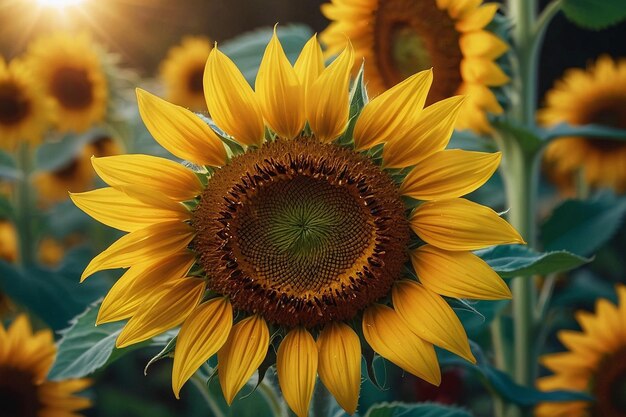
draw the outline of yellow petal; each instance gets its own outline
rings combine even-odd
[[[330,142],[344,131],[348,121],[349,109],[349,81],[353,60],[354,52],[350,44],[335,60],[331,65],[324,70],[308,90],[306,100],[306,115],[311,128],[317,139],[323,142]]]
[[[158,259],[170,256],[184,249],[191,241],[193,237],[193,228],[185,223],[175,221],[154,224],[132,232],[120,238],[104,251],[95,257],[87,266],[81,277],[81,281],[96,272],[107,269],[126,268],[149,259]]]
[[[261,364],[266,356],[269,344],[269,330],[266,322],[262,317],[255,315],[244,319],[233,327],[226,342],[218,352],[218,374],[220,383],[226,402],[230,405],[237,394]]]
[[[374,304],[365,310],[363,314],[363,333],[366,340],[374,350],[382,356],[408,372],[434,385],[439,385],[441,381],[441,374],[433,345],[423,340],[411,331],[397,313],[389,307],[379,304]]]
[[[231,330],[233,317],[231,303],[225,298],[220,297],[212,299],[199,306],[185,321],[178,335],[174,356],[174,361],[172,373],[172,385],[175,396],[179,399],[179,394],[182,387],[195,372],[202,365],[222,347],[226,341]]]
[[[177,163],[166,159],[147,155],[136,154],[134,155],[121,155],[97,158],[92,157],[92,164],[98,175],[109,185],[113,187],[132,184],[139,184],[146,189],[160,192],[172,199],[179,201],[193,199],[202,192],[203,187],[196,174]]]
[[[473,152],[455,149],[437,152],[417,165],[405,178],[400,188],[400,193],[419,200],[437,200],[458,197],[470,193],[484,184],[493,174],[499,165],[501,158],[501,153],[491,153]]]
[[[150,261],[131,266],[116,282],[111,288],[103,300],[98,312],[97,325],[109,322],[121,320],[128,318],[135,314],[142,302],[150,295],[152,291],[169,282],[185,277],[187,273],[195,261],[195,255],[191,252],[183,252],[165,258],[156,262]]]
[[[501,278],[489,265],[477,256],[469,252],[452,252],[439,249],[430,245],[424,245],[411,253],[411,261],[416,273],[424,287],[438,294],[450,297],[491,300],[511,298],[511,293],[505,282]]]
[[[482,58],[464,58],[461,63],[461,73],[464,81],[471,83],[478,83],[490,86],[501,86],[506,84],[511,80],[496,63],[490,60]]]
[[[397,136],[399,131],[403,131],[408,122],[415,120],[419,115],[423,107],[433,80],[433,70],[426,70],[413,75],[370,101],[363,109],[356,123],[354,131],[354,142],[357,150],[368,149],[378,144],[387,142]]]
[[[286,402],[294,413],[299,417],[307,417],[314,389],[318,364],[318,351],[314,340],[308,331],[302,328],[297,328],[290,331],[280,345],[277,354],[276,368],[280,387]]]
[[[460,20],[456,22],[455,27],[459,32],[467,32],[479,30],[488,25],[493,19],[499,7],[498,3],[488,3],[465,14]]]
[[[451,18],[456,19],[477,8],[481,4],[482,0],[456,0],[450,2],[448,6],[448,13]]]
[[[489,59],[493,59],[497,58],[503,54],[508,50],[508,45],[500,38],[491,32],[483,30],[476,31],[462,34],[459,41],[459,44],[464,56],[469,57],[476,57]]]
[[[413,333],[427,341],[450,351],[464,358],[473,363],[477,362],[470,349],[468,338],[460,321],[451,307],[440,296],[414,281],[401,280],[394,285],[392,293],[394,308]]]
[[[333,395],[341,407],[350,415],[354,414],[357,408],[361,378],[361,347],[359,337],[348,325],[337,322],[332,322],[324,327],[318,338],[317,343],[319,354],[319,364],[318,371],[320,378],[326,387]]]
[[[424,241],[440,248],[453,251],[465,251],[479,249],[494,245],[518,243],[525,244],[524,240],[514,228],[490,208],[461,198],[455,198],[446,200],[432,201],[421,204],[413,213],[410,218],[410,225],[414,232]]]
[[[148,297],[141,305],[135,314],[128,322],[116,340],[116,348],[122,348],[149,339],[170,329],[182,323],[196,308],[204,292],[206,280],[197,278],[183,278],[165,285]]]
[[[133,198],[123,191],[108,187],[81,193],[70,193],[70,197],[76,206],[99,222],[122,231],[132,232],[153,224],[158,223],[177,220],[181,222],[190,218],[190,214],[183,205],[168,199],[162,199],[160,206],[154,206]]]
[[[296,137],[303,130],[305,121],[304,106],[304,89],[286,56],[274,29],[274,33],[266,48],[257,76],[255,86],[256,94],[265,119],[270,128],[280,136],[289,139]]]
[[[396,138],[386,143],[383,152],[383,165],[388,168],[402,168],[417,164],[434,153],[443,150],[448,143],[465,98],[461,96],[456,96],[435,103],[423,110],[419,117],[413,125],[408,125],[401,131],[397,132]]]
[[[468,102],[481,109],[483,109],[496,114],[502,114],[503,109],[495,95],[488,87],[480,84],[471,84],[465,83],[460,87],[459,92],[461,94],[467,95],[468,99]],[[465,106],[463,113],[469,113],[473,110],[467,109],[473,106]],[[472,117],[474,114],[468,114],[467,117]]]
[[[211,51],[204,71],[204,92],[209,112],[217,125],[223,130],[234,137],[240,143],[246,145],[260,145],[264,137],[263,115],[256,97],[250,86],[234,63],[215,46]]]
[[[439,9],[442,10],[446,9],[450,4],[453,0],[436,0],[436,4]]]
[[[184,108],[170,103],[141,89],[136,89],[140,115],[147,129],[158,143],[174,155],[182,159],[187,160],[199,165],[221,166],[225,163],[227,154],[224,145],[221,140],[211,128],[195,114]]]
[[[305,89],[305,93],[324,70],[324,63],[323,54],[319,43],[317,40],[317,35],[313,35],[305,45],[295,63],[294,68],[297,74],[301,84]]]

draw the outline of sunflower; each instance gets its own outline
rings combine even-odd
[[[553,125],[564,122],[574,125],[597,124],[626,129],[626,58],[615,62],[608,56],[602,56],[586,70],[580,69],[569,69],[563,79],[558,81],[553,89],[548,92],[545,100],[547,105],[538,113],[539,121],[545,125]],[[589,137],[568,137],[557,140],[549,145],[545,153],[545,164],[550,176],[565,191],[572,190],[576,175],[582,174],[586,183],[595,187],[609,187],[620,193],[626,192],[626,142]]]
[[[51,331],[45,330],[33,333],[27,318],[23,315],[19,315],[7,330],[0,322],[0,399],[2,399],[2,415],[16,417],[79,416],[76,412],[90,407],[91,401],[86,398],[75,396],[75,393],[84,389],[90,385],[90,381],[85,379],[78,379],[59,381],[52,381],[46,380],[46,376],[54,360],[56,349]]]
[[[169,50],[166,57],[160,65],[160,76],[165,87],[166,97],[168,101],[195,111],[206,111],[206,105],[203,90],[203,79],[204,67],[212,47],[210,40],[204,37],[185,37],[181,44],[173,47]]]
[[[10,221],[6,219],[2,219],[0,222],[0,259],[10,263],[16,262],[18,258],[18,236],[14,224]]]
[[[8,64],[0,56],[0,147],[9,150],[14,150],[19,141],[27,141],[35,144],[41,141],[53,115],[53,109],[52,104],[39,89],[37,83],[26,66],[20,60],[13,60]]]
[[[92,159],[95,170],[110,187],[71,196],[76,205],[97,220],[128,233],[91,261],[81,279],[105,269],[129,268],[108,293],[100,307],[98,324],[130,318],[117,340],[119,348],[137,343],[181,324],[174,355],[172,382],[175,395],[200,366],[217,353],[219,382],[229,404],[267,355],[272,334],[283,335],[275,357],[279,384],[289,406],[300,417],[307,415],[317,375],[347,413],[355,413],[360,385],[361,346],[365,343],[385,358],[432,384],[440,384],[440,372],[433,343],[473,361],[464,328],[442,296],[497,299],[510,297],[509,289],[496,273],[470,251],[494,244],[523,242],[518,233],[492,210],[459,197],[481,186],[497,168],[501,155],[445,149],[464,98],[455,96],[422,109],[432,80],[431,70],[418,73],[368,103],[349,130],[349,80],[354,54],[349,46],[325,69],[318,39],[311,38],[292,67],[275,34],[266,48],[253,91],[233,62],[215,47],[210,53],[203,76],[206,103],[216,125],[231,136],[222,138],[196,114],[138,89],[139,113],[154,138],[174,155],[192,163],[193,170],[169,160],[141,154]]]
[[[108,85],[102,62],[96,45],[86,33],[74,34],[59,32],[36,39],[28,48],[27,59],[37,79],[43,83],[46,93],[56,102],[58,110],[57,128],[61,131],[83,132],[96,123],[103,121],[106,114],[108,95]]]
[[[555,374],[538,379],[538,387],[543,390],[567,390],[589,392],[595,399],[594,403],[583,401],[540,404],[535,411],[536,417],[626,417],[626,398],[624,394],[626,387],[626,328],[623,323],[626,316],[626,286],[620,285],[616,288],[619,300],[617,306],[604,298],[597,301],[595,314],[585,311],[578,311],[576,318],[583,331],[566,330],[558,332],[558,338],[569,351],[545,355],[541,360],[542,364]]]
[[[68,198],[68,191],[77,192],[85,191],[93,187],[95,178],[91,165],[90,158],[94,156],[98,157],[116,155],[121,153],[121,149],[117,142],[107,135],[103,135],[96,138],[91,142],[87,144],[79,151],[78,155],[62,166],[51,172],[42,172],[35,175],[33,179],[41,204],[45,206],[63,201]]]
[[[507,44],[485,28],[493,19],[498,7],[495,3],[481,5],[482,0],[375,0],[353,1],[332,0],[322,6],[322,12],[332,22],[319,37],[328,47],[328,54],[335,54],[344,47],[349,37],[355,48],[355,67],[359,67],[365,57],[365,72],[368,89],[374,94],[379,94],[397,84],[416,72],[434,67],[438,73],[425,104],[431,104],[456,94],[467,94],[467,101],[459,115],[456,127],[462,129],[472,129],[480,133],[487,133],[491,130],[485,112],[500,114],[503,110],[490,87],[501,86],[509,82],[509,78],[494,61],[508,50]]]

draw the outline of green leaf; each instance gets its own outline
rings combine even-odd
[[[71,134],[65,135],[61,140],[53,142],[45,142],[36,150],[35,157],[35,164],[37,169],[45,171],[53,171],[64,167],[72,162],[79,153],[82,148],[90,139],[90,133],[79,136]]]
[[[57,357],[48,377],[53,380],[60,380],[72,378],[80,378],[89,375],[113,362],[125,354],[141,347],[150,345],[157,346],[164,346],[174,336],[170,333],[166,333],[152,340],[140,343],[121,349],[115,348],[115,341],[126,322],[107,323],[96,326],[96,320],[100,303],[96,303],[87,308],[84,312],[72,320],[70,327],[60,332],[62,337],[58,345]]]
[[[522,276],[543,275],[565,271],[576,268],[591,261],[591,259],[581,257],[566,251],[557,251],[542,253],[535,251],[528,246],[520,245],[502,245],[475,252],[476,254],[489,264],[502,278],[512,278],[518,276]]]
[[[34,265],[29,265],[24,268],[20,268],[0,260],[0,290],[6,294],[19,305],[32,312],[55,330],[64,328],[73,317],[84,310],[86,306],[102,295],[104,288],[102,283],[85,285],[79,284],[79,274],[75,274],[68,269],[62,268],[55,271]]]
[[[350,96],[350,104],[348,125],[345,131],[337,140],[338,144],[346,145],[352,142],[353,138],[353,131],[359,116],[362,110],[368,101],[367,92],[364,85],[364,64],[362,64],[354,82]]]
[[[17,169],[15,161],[13,157],[9,154],[5,152],[0,150],[0,179],[5,180],[14,181],[20,179],[22,175],[21,171]]]
[[[514,140],[523,151],[528,155],[533,155],[539,151],[543,147],[544,143],[537,133],[525,126],[510,120],[494,120],[492,123],[494,127],[502,133],[504,138]],[[506,140],[504,145],[507,146]]]
[[[599,30],[616,24],[625,19],[626,19],[626,9],[623,0],[563,0],[561,7],[567,18],[579,26],[590,29]]]
[[[383,403],[372,406],[365,415],[365,417],[471,417],[472,415],[467,411],[459,408],[435,404],[425,403],[413,404],[395,402],[391,403]]]
[[[268,27],[255,30],[241,35],[219,44],[219,49],[225,54],[230,57],[240,70],[248,82],[253,86],[265,48],[269,41],[273,33],[273,28]],[[277,35],[282,45],[288,59],[293,65],[304,45],[313,34],[312,30],[306,25],[296,24],[280,25],[277,29]]]
[[[567,200],[555,209],[552,214],[541,227],[541,239],[546,250],[551,251],[565,250],[583,256],[588,256],[612,237],[620,225],[626,212],[626,198],[618,198],[609,193],[602,193],[592,200]]]
[[[599,139],[610,139],[626,141],[626,129],[620,129],[601,125],[593,124],[576,126],[565,123],[561,123],[553,127],[547,128],[537,128],[538,135],[542,138],[543,141],[548,142],[563,137],[568,137],[577,136],[590,138],[590,140]]]
[[[477,338],[485,331],[494,319],[510,302],[510,300],[474,301],[448,300],[455,311],[467,334],[471,338]]]

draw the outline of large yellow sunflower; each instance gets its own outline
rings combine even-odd
[[[77,34],[73,33],[59,32],[47,35],[36,40],[29,46],[27,56],[28,62],[38,80],[42,82],[47,93],[56,103],[58,109],[57,128],[61,131],[68,131],[81,132],[102,121],[106,114],[108,95],[108,85],[102,62],[95,43],[86,33]]]
[[[33,333],[26,317],[22,315],[17,317],[11,326],[7,330],[0,322],[0,399],[2,399],[2,415],[14,417],[47,417],[51,416],[76,417],[81,416],[75,412],[90,407],[91,401],[87,398],[75,396],[75,393],[84,389],[90,385],[90,381],[85,379],[79,379],[60,381],[46,381],[46,376],[54,360],[56,349],[51,331],[45,330]]]
[[[569,69],[565,75],[546,96],[546,105],[538,114],[539,120],[545,125],[552,125],[564,122],[574,125],[599,124],[626,129],[626,58],[615,62],[608,56],[602,56],[586,70],[580,69]],[[626,192],[626,142],[604,139],[580,137],[568,137],[557,140],[549,145],[545,153],[545,163],[550,175],[565,191],[572,188],[576,176],[582,174],[585,181],[590,185],[596,187],[610,187],[621,193]]]
[[[77,206],[99,221],[128,233],[91,261],[82,275],[83,279],[102,269],[129,268],[113,287],[100,306],[98,323],[130,319],[116,341],[119,347],[128,346],[182,324],[175,347],[172,383],[177,397],[184,383],[212,356],[217,354],[219,381],[229,404],[266,357],[271,334],[282,334],[276,360],[279,383],[288,405],[300,417],[307,415],[317,375],[346,411],[354,413],[359,395],[361,346],[365,341],[376,352],[402,368],[436,385],[441,378],[433,343],[473,361],[464,328],[442,296],[496,299],[511,297],[508,288],[498,275],[470,251],[495,244],[523,242],[518,233],[492,210],[459,197],[481,186],[499,165],[500,155],[445,149],[464,98],[455,96],[422,109],[432,80],[432,71],[420,72],[369,102],[362,110],[351,135],[344,137],[349,118],[349,76],[354,58],[351,46],[325,69],[320,45],[313,36],[292,67],[275,34],[265,51],[253,91],[233,62],[216,48],[211,51],[204,75],[204,90],[208,109],[218,127],[231,136],[228,152],[222,139],[202,119],[185,109],[138,89],[140,116],[155,139],[175,155],[201,167],[193,171],[172,161],[140,154],[93,159],[94,169],[110,187],[71,196]]]
[[[160,65],[160,75],[165,87],[165,92],[167,100],[173,103],[190,109],[194,111],[206,111],[206,104],[203,91],[203,74],[206,61],[212,48],[211,41],[204,37],[185,37],[181,44],[173,47],[169,50],[166,57]]]
[[[52,104],[38,87],[38,83],[23,63],[18,60],[13,60],[8,64],[0,56],[0,147],[12,151],[20,141],[27,141],[35,144],[41,141],[50,121],[54,117]]]
[[[345,46],[348,38],[355,45],[355,67],[359,67],[365,57],[365,75],[369,90],[374,94],[379,94],[419,71],[434,67],[437,75],[425,104],[431,104],[456,94],[467,94],[467,101],[459,115],[456,127],[462,129],[470,128],[481,133],[490,132],[490,126],[485,112],[500,113],[504,110],[489,87],[501,86],[509,82],[509,78],[494,61],[508,50],[507,44],[485,27],[492,21],[499,5],[492,3],[482,5],[482,0],[363,0],[356,1],[333,0],[321,6],[323,14],[333,21],[319,38],[328,46],[328,53],[335,54]]]
[[[535,415],[541,417],[626,417],[626,287],[619,285],[617,289],[619,301],[617,306],[605,299],[598,300],[595,314],[580,310],[576,317],[583,331],[566,330],[558,332],[558,338],[569,351],[545,355],[540,362],[551,371],[555,374],[539,379],[538,385],[541,390],[568,390],[588,392],[595,398],[594,402],[579,401],[556,403],[543,403],[536,408]]]

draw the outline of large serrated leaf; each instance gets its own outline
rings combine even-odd
[[[490,248],[476,252],[476,254],[489,264],[502,278],[512,278],[518,276],[544,275],[554,273],[563,272],[580,266],[591,261],[590,259],[579,256],[566,251],[557,251],[541,253],[522,245],[503,245]]]
[[[599,247],[610,239],[615,233],[622,222],[626,211],[626,198],[618,198],[608,193],[602,193],[592,200],[567,200],[555,209],[552,214],[541,227],[541,240],[546,250],[551,251],[565,250],[583,256],[589,256]]]
[[[567,18],[579,26],[590,29],[600,30],[618,23],[626,18],[626,5],[623,0],[563,0],[561,7]]]
[[[465,410],[455,407],[446,406],[438,404],[423,403],[415,404],[401,403],[397,401],[392,403],[383,403],[372,406],[365,415],[365,417],[470,417],[473,415]]]

